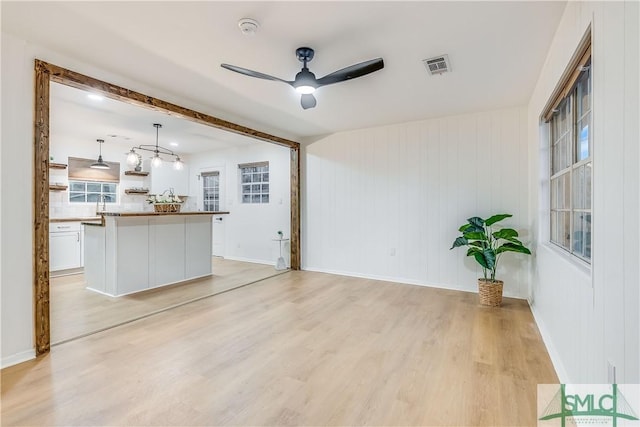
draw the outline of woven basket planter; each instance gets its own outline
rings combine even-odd
[[[501,305],[502,301],[503,287],[503,281],[497,280],[493,281],[489,279],[478,279],[478,283],[480,304],[483,305],[496,307]]]
[[[155,212],[168,213],[176,213],[180,212],[180,209],[181,205],[177,203],[154,203],[154,208]]]

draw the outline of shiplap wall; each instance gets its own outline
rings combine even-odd
[[[531,306],[562,383],[605,383],[613,380],[608,373],[608,362],[616,366],[616,382],[621,383],[640,383],[640,349],[639,287],[640,231],[638,221],[640,191],[638,165],[640,159],[639,140],[639,74],[638,53],[640,49],[639,19],[640,5],[637,1],[619,2],[569,2],[557,31],[529,105],[530,184],[532,229],[538,230],[536,237],[537,258],[532,271]],[[589,268],[548,243],[548,153],[545,126],[541,126],[538,117],[589,25],[592,29],[593,141],[593,260]]]
[[[470,215],[486,217],[499,212],[513,213],[514,218],[504,223],[523,231],[525,242],[529,238],[526,228],[528,224],[526,117],[525,107],[501,110],[338,133],[316,141],[303,144],[302,260],[304,269],[472,291],[476,290],[476,280],[481,274],[474,260],[465,257],[465,249],[449,250],[459,227]],[[528,286],[528,259],[524,255],[508,254],[501,263],[498,276],[505,280],[505,294],[526,298]]]

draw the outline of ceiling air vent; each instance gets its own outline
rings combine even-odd
[[[441,55],[436,57],[425,59],[423,61],[424,65],[429,73],[432,75],[440,74],[451,71],[451,68],[449,60],[448,55]]]

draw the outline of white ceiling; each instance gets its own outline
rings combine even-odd
[[[187,100],[194,106],[202,106],[209,113],[269,132],[280,130],[285,136],[304,137],[346,130],[527,104],[565,4],[559,1],[503,2],[364,2],[267,2],[217,2],[12,2],[2,1],[2,29],[102,69]],[[228,63],[291,80],[301,67],[293,52],[299,46],[309,46],[317,51],[309,69],[319,77],[349,65],[378,57],[385,59],[385,69],[367,76],[317,90],[318,107],[303,111],[294,89],[281,83],[246,77],[221,68],[219,63]],[[454,72],[441,76],[428,76],[421,59],[448,53]],[[255,18],[262,25],[255,36],[247,37],[240,32],[236,23],[243,17]]]
[[[50,95],[51,99],[50,118],[50,136],[52,141],[79,140],[94,143],[96,139],[104,139],[107,144],[120,144],[126,151],[133,146],[155,144],[156,130],[153,124],[158,123],[162,125],[158,134],[159,145],[178,154],[191,154],[234,147],[258,142],[258,140],[197,123],[166,114],[108,98],[92,99],[89,92],[52,82]]]

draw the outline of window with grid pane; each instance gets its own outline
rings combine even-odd
[[[592,148],[593,141],[591,127],[592,116],[591,111],[591,59],[589,50],[577,68],[577,72],[549,119],[551,136],[550,217],[550,241],[590,263],[592,250],[591,244],[592,214],[591,204],[592,184]]]
[[[216,172],[210,172],[202,173],[201,175],[203,182],[203,210],[205,211],[220,212],[220,195],[219,176],[219,172],[215,171]]]
[[[69,183],[69,203],[104,203],[117,203],[118,184],[111,182],[103,182],[85,181],[71,180]]]
[[[247,204],[252,204],[269,203],[269,162],[258,162],[260,163],[243,164],[239,165],[240,181],[240,192],[241,202]]]

